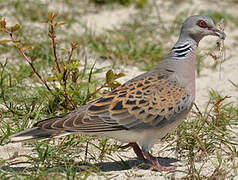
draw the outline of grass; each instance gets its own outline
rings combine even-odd
[[[1,57],[0,62],[0,102],[1,106],[0,135],[0,146],[8,145],[8,139],[10,135],[32,126],[37,121],[70,111],[88,100],[98,97],[103,93],[101,89],[108,90],[118,85],[115,79],[124,74],[118,74],[94,67],[89,57],[84,56],[84,49],[98,57],[113,61],[113,65],[124,64],[135,65],[144,70],[148,70],[165,57],[174,39],[179,34],[177,30],[189,13],[187,9],[177,14],[176,18],[168,22],[162,16],[163,11],[150,2],[144,1],[137,1],[144,3],[131,20],[102,34],[95,33],[81,24],[82,29],[85,28],[85,32],[76,34],[69,31],[75,23],[81,23],[80,19],[82,15],[98,10],[97,1],[84,2],[77,4],[64,0],[57,1],[59,6],[67,7],[64,13],[59,12],[57,17],[47,16],[50,9],[51,3],[34,2],[26,0],[22,1],[0,1],[0,5],[9,10],[4,14],[0,14],[1,18],[6,18],[7,26],[11,22],[20,24],[21,28],[14,33],[15,37],[21,41],[20,45],[15,47],[9,42],[0,44]],[[185,161],[186,169],[183,173],[183,179],[211,179],[219,177],[229,178],[233,175],[237,175],[237,134],[231,127],[237,127],[238,109],[236,105],[231,103],[228,97],[222,96],[215,91],[210,91],[210,100],[204,111],[195,108],[188,121],[184,122],[175,133],[168,134],[161,142],[175,142],[171,145],[179,154],[179,158]],[[99,163],[105,161],[119,162],[123,169],[131,169],[130,164],[121,157],[112,156],[117,152],[123,151],[119,149],[119,143],[108,139],[76,135],[72,135],[62,138],[29,143],[25,144],[32,149],[32,153],[26,153],[22,155],[16,154],[9,159],[0,159],[0,179],[86,179],[94,176],[111,177],[110,173],[102,171]],[[56,22],[66,22],[67,24],[55,29],[57,55],[61,71],[70,73],[65,85],[63,77],[64,73],[60,73],[55,62],[55,55],[52,50],[52,37],[51,25],[39,23],[46,20]],[[25,50],[26,55],[30,57],[36,70],[49,85],[51,90],[49,91],[36,75],[30,66],[20,54],[17,48],[31,48],[31,45],[35,48]],[[229,18],[235,21],[235,17],[223,10],[214,12],[209,11],[211,16],[217,20],[221,17],[225,18],[225,23],[229,24]],[[27,168],[13,168],[9,166],[17,165],[18,158],[24,158],[27,163]],[[103,1],[102,9],[121,7],[120,5],[109,2]],[[169,13],[173,13],[174,5],[168,6],[161,2],[160,7],[167,8]],[[77,47],[73,51],[70,59],[72,43],[76,38],[78,42]],[[211,173],[205,173],[207,162],[212,162]],[[204,68],[202,63],[198,63],[196,67],[198,74]],[[9,39],[6,33],[1,32],[0,39]],[[104,78],[98,78],[97,75],[102,72],[108,75]],[[74,101],[74,105],[68,103],[69,98]],[[162,173],[166,178],[169,174]],[[204,58],[199,56],[199,62]],[[47,36],[51,32],[51,39]],[[235,86],[238,82],[232,82]]]
[[[229,103],[227,104],[223,102],[227,97],[222,97],[213,91],[211,94],[211,98],[210,102],[205,109],[203,113],[198,110],[194,112],[194,116],[193,120],[182,124],[179,131],[179,135],[177,140],[178,144],[176,149],[179,151],[182,156],[188,155],[190,159],[188,165],[188,177],[195,179],[203,178],[200,173],[202,169],[200,169],[195,166],[195,162],[200,162],[205,165],[207,161],[210,161],[213,167],[209,170],[214,170],[211,177],[221,177],[223,173],[228,173],[229,170],[224,168],[231,158],[234,162],[236,156],[238,155],[236,151],[237,141],[232,138],[234,135],[237,136],[237,132],[234,132],[231,128],[237,124],[236,122],[238,110],[236,107]],[[232,173],[236,173],[233,168]],[[220,175],[215,175],[217,173]],[[213,157],[210,156],[215,156],[215,158]]]
[[[111,59],[113,62],[120,61],[125,64],[132,64],[136,63],[144,70],[148,70],[152,68],[155,64],[166,57],[168,52],[171,45],[163,43],[167,41],[172,41],[170,37],[177,33],[176,28],[177,30],[182,22],[178,20],[187,15],[182,13],[178,18],[174,19],[174,25],[168,25],[162,18],[158,18],[157,19],[158,15],[150,12],[152,5],[142,10],[135,14],[134,19],[127,23],[123,23],[119,28],[114,28],[113,30],[109,30],[105,33],[98,36],[90,31],[85,31],[88,32],[86,36],[82,36],[80,40],[81,43],[86,44],[95,52],[96,52],[101,56],[107,59]],[[163,37],[161,40],[161,35]]]

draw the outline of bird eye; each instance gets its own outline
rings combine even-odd
[[[197,25],[203,28],[207,28],[208,27],[205,21],[203,20],[199,20],[197,23]]]

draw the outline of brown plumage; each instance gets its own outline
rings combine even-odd
[[[174,121],[173,117],[189,109],[191,107],[186,107],[190,97],[185,88],[180,85],[175,81],[170,81],[166,75],[155,76],[154,74],[150,76],[142,77],[134,81],[130,81],[112,91],[103,97],[97,99],[87,105],[83,109],[76,110],[68,114],[62,116],[56,117],[38,122],[35,126],[47,130],[60,130],[66,132],[73,132],[94,133],[108,131],[125,130],[141,128],[161,128]]]

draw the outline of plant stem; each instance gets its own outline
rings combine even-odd
[[[68,62],[68,66],[67,64],[65,71],[64,69],[63,78],[64,83],[66,86],[68,75],[68,71],[71,61],[72,54],[74,49],[72,48],[69,54]]]
[[[37,71],[32,63],[31,59],[26,55],[24,50],[22,50],[24,49],[18,46],[15,46],[18,50],[20,53],[28,63],[31,67],[33,71],[37,76],[40,80],[50,92],[51,90],[48,85],[47,83],[41,76]],[[12,41],[15,42],[16,42],[16,40],[13,35],[12,32],[11,32],[7,30],[6,31],[10,36]]]
[[[68,110],[69,109],[73,109],[68,105],[70,104],[74,107],[75,107],[75,103],[70,101],[73,101],[72,97],[71,99],[67,91],[67,83],[68,75],[68,71],[70,67],[72,55],[74,50],[76,49],[72,47],[70,52],[69,55],[68,60],[68,64],[65,69],[63,75],[63,79],[62,77],[64,85],[65,99],[66,105]]]
[[[55,33],[55,29],[52,19],[51,22],[51,33],[50,31],[51,35],[51,38],[52,42],[53,52],[54,56],[57,69],[60,74],[61,72],[61,70],[59,65],[57,56],[56,51],[56,47],[55,36],[56,38]]]

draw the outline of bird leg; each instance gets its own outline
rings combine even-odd
[[[176,168],[176,166],[164,166],[159,163],[157,158],[150,154],[149,152],[142,149],[142,152],[143,154],[149,162],[150,162],[154,165],[156,169],[163,171],[168,171],[175,170]]]
[[[126,145],[120,147],[120,148],[125,149],[130,148],[128,147],[132,147],[135,153],[139,159],[144,161],[147,159],[145,159],[141,149],[138,145],[138,144],[134,142],[131,142]]]
[[[137,143],[133,142],[131,142],[125,145],[120,147],[122,149],[126,149],[130,147],[132,147],[135,153],[139,159],[144,161],[145,163],[147,159],[152,165],[155,165],[153,166],[159,170],[164,171],[170,171],[176,169],[176,166],[164,166],[159,163],[157,158],[152,155],[147,151],[140,148]]]

